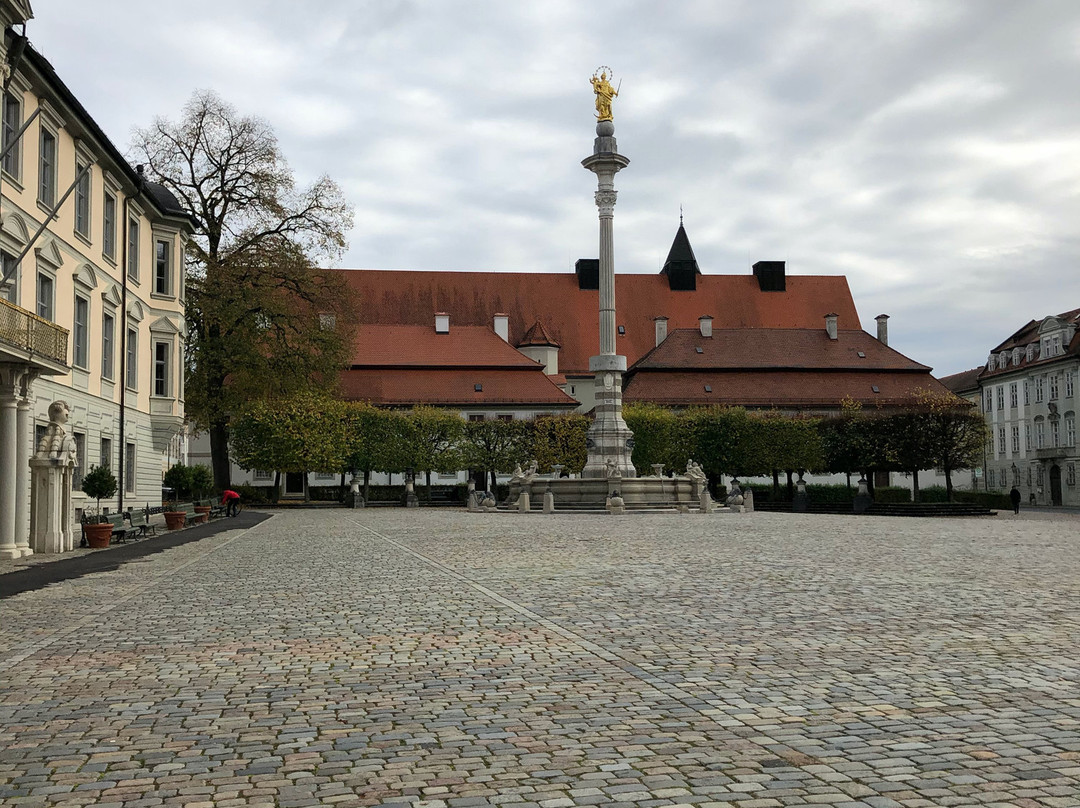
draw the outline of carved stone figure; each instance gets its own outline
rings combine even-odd
[[[617,461],[613,458],[608,458],[606,462],[607,479],[621,479],[622,473]]]
[[[69,405],[63,400],[53,401],[48,408],[50,422],[37,448],[36,457],[56,459],[75,462],[76,456],[76,447],[73,438],[67,435],[65,425],[69,419],[70,413]]]
[[[687,463],[685,475],[694,481],[701,482],[707,482],[707,477],[700,465],[691,459]]]

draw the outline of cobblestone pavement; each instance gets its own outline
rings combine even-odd
[[[1074,519],[927,520],[784,515],[475,515],[442,510],[321,511],[283,513],[250,530],[223,533],[121,567],[12,597],[0,604],[0,804],[16,805],[181,806],[406,805],[428,808],[694,805],[775,808],[785,806],[1080,806],[1080,544]]]

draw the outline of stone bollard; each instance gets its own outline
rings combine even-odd
[[[489,492],[484,492],[479,504],[480,504],[480,509],[485,512],[493,512],[497,510],[497,504],[493,495]]]
[[[405,505],[408,508],[415,508],[419,507],[419,500],[415,492],[413,482],[411,479],[406,482]]]
[[[867,480],[861,477],[858,483],[858,491],[854,498],[853,509],[855,514],[863,514],[868,511],[873,502],[868,490]]]
[[[748,513],[754,512],[754,497],[752,488],[747,488],[744,495],[743,510]]]
[[[547,489],[544,494],[543,499],[543,513],[555,513],[554,496],[550,489]]]
[[[699,502],[699,512],[703,514],[709,514],[713,512],[713,506],[710,494],[707,489],[701,491]]]
[[[517,506],[517,510],[521,513],[528,513],[530,510],[530,493],[526,490],[522,490],[519,495]]]
[[[804,513],[808,512],[808,498],[806,490],[806,484],[801,475],[797,482],[795,492],[793,496],[792,507],[793,512],[798,513]]]
[[[609,512],[613,514],[620,514],[625,513],[625,503],[618,491],[613,491],[606,500],[606,507]]]
[[[469,491],[468,496],[468,502],[467,506],[468,512],[479,512],[483,510],[480,503],[480,499],[478,494],[474,489]]]

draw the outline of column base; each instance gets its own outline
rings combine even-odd
[[[0,548],[0,560],[16,560],[22,557],[22,554],[20,550],[16,548]]]

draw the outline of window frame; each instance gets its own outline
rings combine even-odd
[[[1010,407],[1015,409],[1018,405],[1018,386],[1016,382],[1011,382],[1009,388]]]
[[[89,322],[91,307],[89,298],[77,292],[74,296],[74,304],[72,328],[72,366],[85,371],[89,371],[89,341],[90,335]],[[80,303],[84,310],[80,323]]]
[[[171,362],[172,346],[171,342],[162,340],[155,340],[153,344],[154,348],[153,357],[154,366],[153,383],[153,395],[157,397],[166,398],[170,397],[171,383]],[[164,347],[164,359],[159,353]]]
[[[118,199],[116,194],[106,187],[103,191],[102,253],[110,261],[115,262],[116,254],[116,240]]]
[[[35,312],[38,316],[51,322],[55,322],[55,309],[56,281],[53,274],[43,270],[39,267],[37,273],[35,292]],[[47,302],[47,306],[43,309],[42,291],[43,281],[48,283],[49,298]]]
[[[115,352],[116,316],[115,311],[104,310],[102,314],[102,378],[109,381],[113,381],[115,377]]]
[[[128,279],[137,284],[139,283],[139,245],[141,238],[141,224],[139,216],[132,212],[128,217],[127,234],[127,265],[125,269]]]
[[[59,150],[59,141],[58,132],[51,128],[39,116],[38,173],[38,202],[50,210],[55,206],[58,181],[57,162]],[[51,148],[46,148],[46,142],[51,143]]]
[[[136,453],[136,443],[126,443],[124,460],[125,482],[125,493],[134,495],[137,491],[136,478],[137,474]]]
[[[172,288],[172,243],[169,239],[157,237],[154,241],[155,248],[154,255],[154,294],[171,297],[173,295]],[[164,247],[164,259],[161,258],[160,247]]]
[[[105,468],[112,469],[112,441],[111,437],[101,436],[99,440],[99,458],[98,465]]]
[[[125,376],[124,383],[127,390],[138,392],[138,347],[139,331],[137,326],[131,326],[130,323],[127,327],[126,343],[125,347],[126,359]]]
[[[3,94],[2,105],[0,112],[0,140],[1,148],[5,148],[23,124],[23,113],[24,101],[20,93],[14,92],[10,89]],[[16,182],[21,182],[22,174],[22,164],[23,144],[21,138],[5,157],[0,167],[7,176]],[[15,120],[10,122],[8,113],[10,108],[17,110]]]
[[[86,172],[75,185],[74,192],[74,232],[88,241],[90,237],[92,214],[91,205],[93,162],[77,154],[75,162],[75,174],[79,177],[79,172],[86,168]],[[80,227],[80,218],[83,218],[82,227]]]

